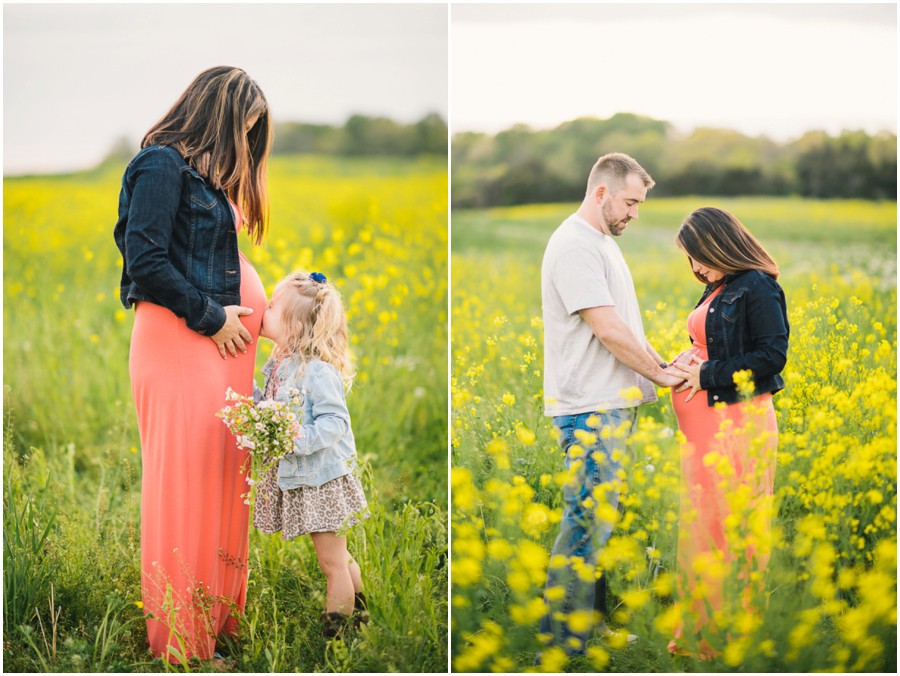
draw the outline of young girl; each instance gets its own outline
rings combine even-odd
[[[302,432],[296,437],[294,451],[282,459],[258,486],[253,525],[266,533],[281,532],[285,541],[309,532],[317,553],[318,563],[327,580],[326,611],[323,615],[323,636],[335,637],[355,611],[355,620],[364,621],[364,597],[359,567],[348,553],[344,531],[362,519],[367,505],[360,481],[355,474],[356,449],[345,399],[345,386],[349,387],[351,380],[346,318],[339,293],[321,273],[293,272],[277,285],[263,317],[261,335],[277,343],[272,356],[262,370],[266,378],[264,390],[255,389],[255,399],[289,400],[291,390],[295,388],[302,393]]]

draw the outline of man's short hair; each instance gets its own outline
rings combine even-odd
[[[594,165],[590,173],[587,184],[587,194],[591,193],[600,183],[606,183],[609,187],[611,192],[615,192],[622,187],[628,175],[635,174],[642,180],[645,187],[649,190],[654,186],[655,182],[646,170],[633,158],[623,153],[610,153],[600,157]]]

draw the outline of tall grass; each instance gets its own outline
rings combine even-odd
[[[751,614],[736,603],[715,618],[730,637],[713,663],[667,653],[677,615],[673,609],[681,451],[669,394],[661,389],[658,403],[641,407],[619,520],[601,561],[610,586],[612,638],[593,637],[587,656],[568,660],[558,651],[545,651],[544,670],[643,672],[718,671],[896,671],[896,350],[896,203],[753,199],[720,201],[757,235],[781,266],[792,331],[784,390],[774,397],[779,426],[773,551],[762,599]],[[551,422],[543,416],[540,260],[548,237],[573,206],[543,205],[453,214],[452,454],[452,660],[456,671],[533,670],[535,654],[545,648],[536,635],[550,550],[559,526],[562,486],[569,479]],[[649,340],[661,355],[673,357],[688,346],[686,319],[702,289],[672,240],[683,215],[709,201],[701,198],[668,200],[649,198],[639,219],[618,239],[631,268]],[[733,534],[734,551],[744,552],[752,532],[737,518]],[[751,519],[734,494],[734,513]],[[640,636],[636,644],[627,645],[626,630]],[[722,574],[736,579],[735,570],[725,567]]]
[[[258,271],[269,293],[282,276],[294,268],[323,271],[339,287],[347,306],[358,377],[348,398],[372,516],[349,535],[351,551],[360,563],[369,598],[370,623],[341,642],[326,643],[319,632],[326,585],[307,537],[288,542],[252,531],[250,586],[239,639],[230,647],[234,668],[250,672],[340,670],[445,671],[447,663],[446,464],[447,217],[445,165],[437,160],[342,160],[278,157],[270,163],[271,229],[265,247],[255,248],[243,237],[240,245]],[[122,166],[95,173],[58,177],[6,179],[4,186],[4,373],[8,419],[4,427],[4,666],[13,671],[210,671],[211,665],[188,662],[175,666],[150,658],[140,598],[140,447],[128,373],[128,354],[132,317],[118,302],[120,258],[112,238]],[[267,358],[272,346],[261,340],[257,367]]]

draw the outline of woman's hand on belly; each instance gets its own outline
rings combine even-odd
[[[236,357],[238,348],[244,354],[247,350],[246,345],[252,344],[252,337],[250,331],[240,322],[240,317],[255,312],[252,308],[234,305],[224,307],[226,315],[226,322],[218,332],[210,337],[216,344],[222,359],[227,359],[227,353],[230,352],[232,356]]]
[[[685,382],[674,391],[679,392],[686,391],[689,387],[691,391],[685,399],[685,403],[689,402],[702,388],[700,384],[700,370],[705,360],[701,359],[695,354],[690,354],[689,358],[685,359],[678,358],[668,369],[675,375],[684,378]]]

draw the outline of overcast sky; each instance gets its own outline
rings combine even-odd
[[[442,4],[349,5],[331,4],[74,4],[58,5],[5,4],[3,8],[3,140],[5,174],[79,169],[96,164],[108,151],[117,138],[127,136],[137,143],[145,131],[170,107],[195,76],[207,67],[224,64],[243,67],[265,92],[276,121],[293,120],[343,124],[350,114],[384,115],[403,122],[414,121],[433,111],[448,119],[447,6]]]
[[[498,131],[520,121],[542,129],[582,115],[602,117],[628,111],[670,121],[684,131],[708,124],[786,140],[813,128],[838,133],[844,128],[897,131],[897,6],[893,4],[498,4],[452,3],[450,101],[448,105],[447,4],[66,4],[62,5],[4,4],[3,13],[4,172],[77,170],[97,163],[120,136],[136,140],[165,112],[198,72],[214,64],[243,66],[265,91],[276,119],[342,124],[351,113],[386,116],[411,122],[434,110],[450,120],[453,130]]]
[[[451,5],[451,116],[454,132],[465,130],[498,131],[519,121],[542,129],[579,116],[609,117],[617,112],[631,112],[669,121],[684,132],[699,126],[727,127],[784,141],[816,128],[835,134],[846,128],[897,131],[897,4],[588,4],[556,5]]]

